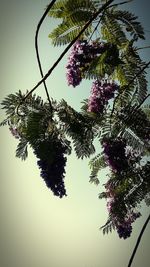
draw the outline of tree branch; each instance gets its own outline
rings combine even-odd
[[[150,95],[149,93],[141,102],[136,108],[137,111],[145,101]]]
[[[143,234],[149,221],[150,221],[150,215],[149,215],[143,226],[139,235],[134,249],[132,253],[131,257],[129,261],[128,267],[131,267],[131,265],[133,261],[135,254],[139,245]]]
[[[110,0],[102,6],[97,12],[95,12],[91,19],[87,22],[79,33],[70,43],[64,50],[62,53],[53,65],[42,79],[34,86],[24,98],[23,101],[25,101],[27,97],[33,93],[45,80],[49,77],[52,72],[56,67],[68,51],[71,47],[78,39],[82,34],[88,27],[96,17],[110,5],[114,0]],[[20,103],[17,109],[18,110],[21,104],[22,103]]]
[[[88,41],[89,42],[92,38],[94,34],[98,28],[99,25],[101,21],[103,14],[102,15],[99,20],[91,35]]]
[[[47,7],[37,26],[35,37],[35,47],[37,59],[40,71],[42,78],[44,77],[43,71],[42,68],[39,54],[38,43],[38,36],[40,28],[45,18],[49,11],[56,1],[57,0],[52,0],[50,4]],[[52,110],[52,106],[48,91],[45,80],[43,82],[47,97],[49,104],[51,112]]]
[[[146,49],[150,48],[150,46],[143,46],[145,47],[140,47],[135,49],[136,51],[144,49]]]

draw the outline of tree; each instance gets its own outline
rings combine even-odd
[[[99,184],[98,174],[102,168],[109,167],[109,178],[105,186],[105,191],[99,194],[99,198],[106,198],[108,210],[108,220],[102,228],[105,234],[115,228],[120,238],[128,238],[132,231],[132,224],[141,214],[137,208],[139,203],[144,200],[148,206],[150,202],[150,186],[149,179],[150,163],[148,159],[150,148],[150,110],[148,105],[144,106],[144,102],[149,96],[147,88],[146,69],[150,64],[150,62],[145,62],[140,58],[136,44],[139,39],[144,39],[144,30],[133,13],[119,9],[120,4],[113,4],[114,0],[104,1],[82,1],[63,0],[59,1],[52,1],[46,10],[38,25],[36,33],[35,40],[38,62],[42,78],[32,90],[25,93],[20,92],[8,95],[1,103],[6,112],[6,118],[0,125],[7,125],[14,136],[20,140],[15,155],[25,161],[28,154],[27,147],[31,146],[38,160],[37,164],[41,171],[41,177],[56,196],[62,197],[66,195],[64,181],[65,167],[67,160],[67,155],[71,153],[73,147],[78,158],[89,157],[95,153],[89,164],[91,169],[90,183]],[[77,87],[83,79],[91,79],[92,87],[89,99],[85,99],[80,112],[75,111],[64,99],[59,103],[49,96],[45,81],[57,66],[62,58],[71,47],[71,53],[68,60],[67,69],[68,85]],[[49,35],[54,46],[59,45],[67,45],[62,54],[44,77],[39,58],[37,38],[40,26],[48,12],[49,17],[61,19],[61,23]],[[34,90],[43,82],[48,99],[45,103],[40,97],[33,94]],[[102,147],[99,151],[94,145],[96,138]]]

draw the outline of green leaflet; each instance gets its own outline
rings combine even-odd
[[[144,141],[145,139],[149,140],[150,130],[150,122],[146,115],[142,110],[143,109],[137,109],[136,106],[135,106],[128,108],[123,111],[121,115],[119,115],[119,119],[135,133],[140,139]]]
[[[127,41],[127,40],[126,36],[121,27],[119,23],[112,17],[108,11],[102,17],[101,23],[102,23],[101,27],[102,39],[106,40],[108,42],[113,43],[120,47],[122,47]]]
[[[106,223],[106,224],[101,227],[100,226],[100,230],[103,230],[103,233],[104,235],[110,233],[108,232],[112,232],[112,230],[115,230],[115,225],[111,218],[112,217],[109,217]]]
[[[150,162],[148,161],[143,167],[139,169],[135,175],[136,175],[136,181],[129,191],[129,192],[126,196],[125,200],[127,204],[133,207],[136,207],[145,197],[149,195],[150,189],[149,179],[150,167]]]
[[[49,15],[51,17],[60,18],[58,19],[62,18],[62,22],[49,34],[49,38],[51,39],[54,46],[63,45],[68,43],[74,39],[78,34],[81,30],[82,28],[89,19],[93,14],[95,10],[94,6],[92,1],[73,1],[67,0],[69,1],[58,1],[58,2],[54,4],[53,8],[50,10]],[[89,26],[82,35],[81,38],[84,38],[90,35],[92,31],[92,26]]]
[[[117,20],[122,22],[126,27],[126,31],[135,39],[137,40],[138,38],[145,39],[144,35],[144,31],[142,26],[140,22],[136,20],[139,18],[133,14],[132,13],[128,11],[118,10],[112,9],[110,13],[111,13],[111,16]]]
[[[83,159],[83,157],[88,157],[95,152],[95,149],[93,143],[94,133],[92,127],[93,122],[91,122],[89,118],[84,116],[80,113],[76,111],[68,105],[67,104],[63,99],[59,105],[58,112],[59,119],[64,123],[64,128],[67,135],[72,138],[74,148],[76,153],[77,157]]]
[[[99,171],[107,166],[106,161],[105,163],[104,155],[100,154],[96,155],[93,159],[90,160],[89,164],[91,171],[90,178],[90,182],[95,184],[98,185],[99,183],[98,175]]]
[[[24,96],[20,90],[18,91],[20,92],[16,92],[15,94],[10,94],[6,97],[5,98],[1,103],[2,109],[4,109],[6,113],[6,115],[13,115],[15,112],[15,110],[22,100]]]
[[[27,152],[28,143],[27,139],[23,138],[20,139],[22,140],[20,140],[16,150],[16,157],[23,159],[21,160],[26,160],[26,159],[28,156],[28,150]]]
[[[76,25],[75,25],[71,28],[70,29],[70,24],[67,23],[69,22],[64,22],[60,24],[59,24],[57,28],[52,32],[49,34],[49,38],[52,39],[52,42],[54,46],[64,45],[71,42],[78,34],[81,30],[84,24]],[[84,33],[85,34],[82,34],[80,38],[84,38],[83,39],[91,33],[92,29],[90,26]]]

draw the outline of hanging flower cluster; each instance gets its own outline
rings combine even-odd
[[[121,139],[117,139],[113,140],[109,139],[103,143],[103,148],[104,148],[103,152],[105,156],[106,161],[114,173],[115,172],[119,172],[123,171],[127,169],[129,165],[128,164],[128,159],[126,155],[126,144],[125,140]]]
[[[114,97],[114,93],[119,87],[115,82],[111,82],[104,80],[106,81],[100,80],[95,80],[92,85],[91,92],[91,94],[88,101],[88,111],[91,112],[98,113],[102,113],[104,109],[104,107],[108,104],[108,100],[109,100]]]
[[[67,71],[67,77],[68,85],[73,85],[71,86],[75,87],[80,84],[80,83],[82,79],[82,71],[86,69],[94,58],[106,51],[106,44],[99,42],[91,42],[90,44],[85,40],[79,40],[75,42],[75,43],[72,47],[71,53],[69,56],[67,66],[66,65]]]
[[[54,194],[55,195],[61,198],[66,195],[66,191],[64,183],[65,167],[67,159],[64,155],[66,152],[66,147],[59,141],[56,142],[52,144],[50,141],[43,141],[35,150],[34,148],[34,152],[39,159],[37,163],[41,171],[41,176],[44,180],[48,188],[50,188]]]
[[[120,238],[126,239],[126,238],[130,237],[130,236],[132,232],[132,223],[136,221],[135,220],[141,216],[141,213],[133,210],[127,210],[127,211],[124,217],[120,218],[116,213],[116,207],[118,204],[116,206],[117,200],[117,196],[114,195],[114,196],[108,199],[107,206],[108,210],[114,225]]]
[[[115,188],[114,188],[112,183],[110,179],[105,185],[107,196],[107,207],[109,214],[120,238],[126,239],[126,238],[130,237],[130,236],[132,232],[132,223],[136,221],[135,220],[141,216],[141,213],[136,211],[132,209],[132,210],[126,208],[125,204],[121,202],[121,200],[116,192]]]
[[[125,239],[129,237],[130,237],[130,236],[132,232],[132,226],[131,224],[136,221],[135,220],[141,216],[141,213],[139,212],[131,211],[133,212],[128,212],[125,218],[124,217],[124,221],[120,222],[119,221],[117,217],[115,220],[115,221],[117,232],[120,238],[124,238]]]

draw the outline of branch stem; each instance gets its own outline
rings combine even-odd
[[[126,4],[133,1],[134,0],[129,0],[115,4],[109,6],[109,8],[116,6],[117,6],[121,5]]]
[[[135,49],[136,51],[144,49],[146,49],[150,48],[150,46],[143,46],[145,47],[140,47]]]
[[[144,224],[139,235],[134,249],[132,253],[131,257],[129,261],[128,267],[131,267],[131,265],[133,261],[135,255],[138,247],[139,245],[143,234],[149,221],[150,221],[150,215],[149,215]]]
[[[42,68],[41,63],[41,62],[39,54],[38,41],[38,36],[40,28],[43,22],[49,11],[56,1],[57,0],[52,0],[48,6],[47,7],[37,26],[35,37],[35,47],[37,59],[39,68],[41,75],[42,79],[44,76]],[[52,110],[52,106],[50,98],[46,84],[45,79],[43,82],[45,90],[49,104],[51,112]]]

